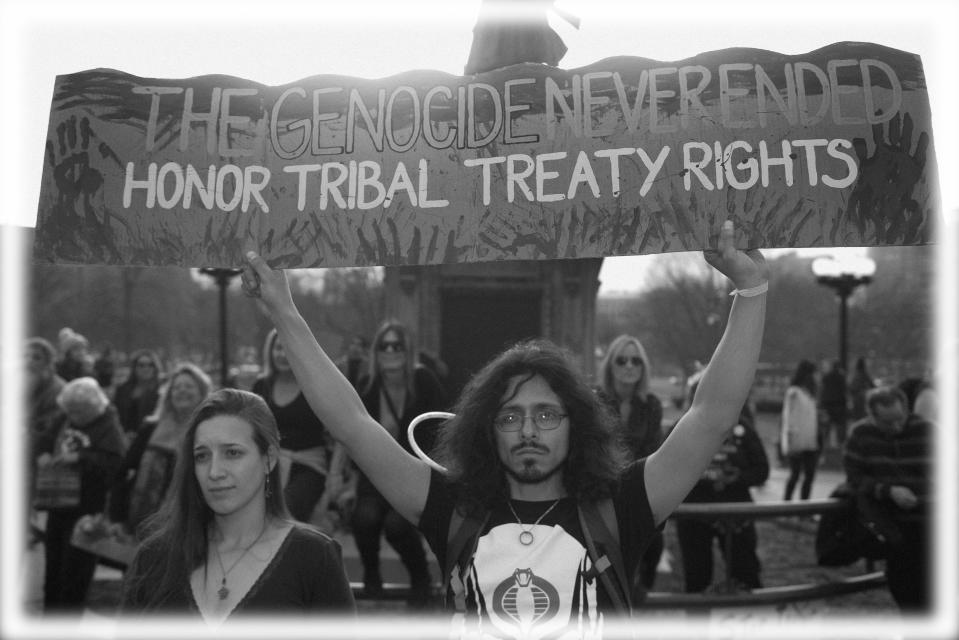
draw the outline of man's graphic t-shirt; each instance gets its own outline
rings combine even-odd
[[[601,635],[604,615],[613,611],[612,602],[601,581],[590,575],[591,563],[578,517],[575,500],[567,496],[546,514],[555,501],[530,502],[515,500],[510,502],[522,522],[521,527],[506,503],[495,506],[479,538],[469,569],[462,581],[455,575],[450,588],[463,603],[465,611],[453,618],[457,635],[471,637],[543,639],[597,637]],[[632,575],[655,527],[648,501],[643,475],[644,459],[627,468],[612,495],[618,523],[623,557],[628,574]],[[420,528],[443,567],[445,563],[448,529],[454,506],[454,493],[442,475],[434,472]],[[535,539],[528,546],[519,542],[522,531],[530,531]],[[545,513],[538,525],[531,525]]]

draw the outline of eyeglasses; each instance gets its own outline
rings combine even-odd
[[[382,352],[405,352],[405,346],[402,342],[396,341],[382,341],[378,346],[378,350]]]
[[[508,412],[500,414],[495,417],[493,422],[495,427],[499,430],[505,432],[513,432],[521,430],[527,419],[531,419],[537,428],[543,430],[552,430],[558,427],[562,420],[567,417],[567,414],[562,414],[550,409],[542,409],[535,412],[531,415],[527,415],[517,412]]]
[[[641,357],[637,356],[625,357],[627,356],[617,356],[614,360],[615,364],[619,366],[624,366],[628,363],[635,367],[640,367],[643,363]]]

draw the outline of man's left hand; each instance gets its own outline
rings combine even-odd
[[[732,220],[727,220],[722,226],[716,250],[710,249],[704,251],[704,257],[710,265],[731,280],[737,289],[746,289],[758,286],[768,281],[768,268],[764,258],[758,249],[753,249],[746,251],[735,249],[735,233]]]

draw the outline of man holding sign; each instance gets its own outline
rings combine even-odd
[[[271,269],[259,255],[250,251],[243,276],[245,293],[258,298],[288,349],[291,365],[313,410],[394,508],[423,531],[444,569],[446,608],[455,615],[456,633],[514,637],[572,632],[578,636],[600,636],[606,616],[630,613],[628,589],[621,589],[622,575],[634,572],[647,542],[694,485],[736,419],[751,386],[763,333],[768,272],[759,250],[736,250],[732,222],[723,224],[716,249],[704,252],[707,262],[730,279],[736,289],[727,328],[701,380],[694,402],[659,450],[647,458],[624,467],[611,437],[612,424],[583,378],[554,346],[540,342],[521,344],[500,355],[474,377],[457,403],[456,416],[444,426],[439,455],[449,471],[441,473],[402,450],[390,434],[371,418],[353,388],[324,353],[293,304],[285,273]]]

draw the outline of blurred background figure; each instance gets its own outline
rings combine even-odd
[[[415,362],[411,336],[404,325],[394,320],[387,320],[379,327],[373,340],[367,377],[360,383],[360,395],[369,414],[391,434],[406,451],[414,455],[407,437],[408,424],[422,412],[446,410],[447,401],[440,384],[429,369]],[[388,542],[398,553],[410,577],[411,591],[410,606],[414,608],[428,607],[430,595],[430,577],[423,542],[417,529],[396,512],[363,474],[358,472],[355,491],[356,499],[352,517],[352,530],[363,564],[365,593],[373,598],[382,594],[382,580],[380,570],[380,538],[383,533]],[[417,431],[417,442],[423,450],[429,452],[435,441],[427,429]]]
[[[110,519],[115,523],[122,523],[128,533],[136,533],[144,520],[157,511],[171,482],[181,439],[187,428],[193,411],[211,392],[211,379],[198,367],[190,363],[182,363],[175,368],[161,391],[160,398],[154,413],[145,418],[130,446],[112,489],[110,499]]]
[[[135,352],[130,359],[130,369],[126,380],[116,388],[114,399],[122,428],[130,440],[134,439],[144,419],[155,411],[159,396],[159,391],[163,376],[163,370],[158,354],[150,349],[142,349]]]
[[[292,517],[302,522],[309,522],[319,502],[325,507],[342,488],[340,479],[345,461],[341,448],[335,445],[324,426],[314,414],[302,392],[288,361],[284,347],[275,330],[271,330],[264,341],[263,354],[263,373],[253,385],[253,392],[265,400],[276,421],[280,436],[280,476],[286,504]]]
[[[877,508],[882,516],[874,521],[881,524],[885,542],[885,572],[890,593],[903,612],[920,613],[928,611],[932,598],[929,567],[932,562],[930,528],[933,495],[932,468],[934,425],[909,411],[907,399],[902,390],[894,387],[880,387],[870,391],[866,396],[867,417],[855,425],[846,444],[843,460],[848,482],[863,500]]]
[[[48,509],[48,513],[44,544],[45,550],[44,611],[49,612],[81,612],[96,564],[96,557],[71,545],[70,538],[77,520],[85,514],[96,514],[104,511],[107,492],[122,462],[126,449],[125,439],[114,408],[93,377],[80,377],[66,384],[56,399],[64,417],[38,444],[37,468],[55,468],[66,473],[76,473],[79,481],[76,503]]]
[[[822,447],[833,446],[841,448],[845,440],[846,432],[848,401],[846,381],[846,372],[842,369],[840,361],[836,360],[829,363],[824,363],[823,373],[819,401],[819,409],[824,412],[827,419],[822,435]]]
[[[347,344],[343,355],[336,363],[339,369],[355,388],[368,369],[368,358],[369,342],[364,336],[358,335],[354,335]]]
[[[803,478],[799,496],[804,500],[809,498],[817,466],[820,447],[819,417],[816,399],[817,395],[816,365],[808,360],[803,360],[799,363],[784,397],[782,412],[781,445],[783,456],[787,459],[790,469],[790,474],[785,486],[784,500],[790,501],[794,490],[801,474]]]
[[[25,441],[32,454],[28,456],[27,482],[28,492],[26,503],[27,513],[27,522],[31,523],[28,541],[32,544],[42,538],[39,529],[33,525],[34,521],[32,503],[39,443],[62,420],[62,411],[56,401],[66,382],[55,372],[56,358],[56,351],[51,343],[41,337],[34,337],[26,340],[25,367],[25,389],[27,401],[25,402],[26,436]]]
[[[110,395],[112,391],[116,366],[116,357],[111,344],[107,341],[94,361],[93,368],[94,376],[100,386]]]
[[[848,391],[850,399],[850,410],[849,417],[851,423],[862,419],[866,415],[865,402],[866,393],[877,385],[868,371],[867,364],[865,358],[860,357],[855,362],[854,369],[849,381],[848,387]]]
[[[907,409],[911,414],[915,414],[934,424],[938,423],[937,406],[937,396],[929,370],[925,369],[922,374],[907,377],[900,382],[898,387],[905,395],[907,402]]]
[[[663,409],[660,399],[650,391],[651,370],[648,356],[640,341],[632,336],[624,334],[612,340],[599,367],[598,378],[600,383],[597,393],[606,406],[619,418],[619,429],[633,461],[643,458],[654,452],[663,441],[662,419]],[[641,560],[638,574],[639,582],[633,586],[633,602],[641,602],[655,582],[656,571],[664,546],[662,532],[657,532]]]
[[[93,375],[93,360],[89,353],[89,344],[88,340],[68,327],[64,327],[58,335],[60,358],[56,366],[57,373],[63,380],[68,382],[76,378]]]
[[[725,552],[727,534],[731,537],[730,556],[725,560],[730,564],[726,568],[735,588],[753,589],[762,587],[760,578],[761,566],[756,552],[757,534],[753,520],[727,521],[704,521],[684,518],[675,521],[681,550],[686,593],[701,592],[711,586],[713,575],[713,540],[717,540],[720,551]],[[769,476],[769,462],[761,439],[756,431],[753,414],[747,403],[743,408],[738,421],[684,502],[691,503],[732,502],[753,502],[749,487],[763,485]]]

